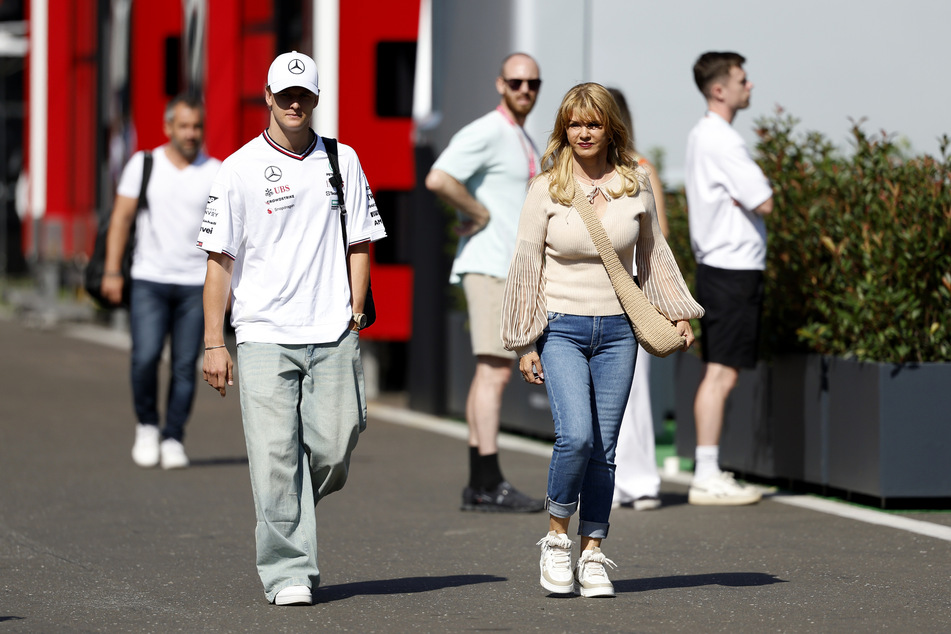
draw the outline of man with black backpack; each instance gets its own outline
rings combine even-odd
[[[309,56],[293,51],[278,56],[270,66],[264,97],[271,116],[267,130],[226,159],[212,186],[197,245],[209,253],[204,298],[205,322],[204,378],[222,397],[233,383],[233,363],[223,338],[223,321],[230,294],[241,377],[240,398],[257,524],[255,533],[257,565],[267,599],[277,605],[311,604],[319,581],[315,505],[323,497],[343,487],[347,478],[351,453],[366,424],[366,403],[358,331],[369,323],[369,244],[386,235],[360,161],[352,148],[315,134],[310,128],[319,93],[316,63]]]
[[[131,377],[134,407],[138,422],[132,456],[136,464],[147,469],[160,464],[164,469],[185,468],[189,463],[183,444],[184,428],[193,405],[196,379],[196,363],[203,333],[201,300],[206,258],[193,244],[194,235],[200,226],[211,183],[221,163],[202,152],[204,109],[199,97],[185,94],[175,97],[165,109],[164,130],[169,142],[151,151],[136,152],[129,160],[120,178],[106,240],[105,262],[100,290],[102,299],[113,304],[129,304],[132,342]],[[164,428],[159,430],[158,395],[158,369],[166,337],[170,337],[171,369]],[[128,241],[134,241],[130,283],[124,279],[122,267]]]

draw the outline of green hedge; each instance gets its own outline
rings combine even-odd
[[[941,156],[905,156],[891,135],[867,135],[859,122],[852,125],[853,152],[845,157],[820,133],[797,134],[797,120],[779,110],[774,116],[758,120],[757,160],[774,186],[774,212],[767,218],[768,250],[766,301],[764,308],[763,357],[790,352],[813,352],[868,361],[900,363],[909,362],[951,361],[951,160],[947,153],[951,140],[941,137]],[[694,268],[687,229],[685,200],[682,191],[667,195],[672,247],[691,285]]]

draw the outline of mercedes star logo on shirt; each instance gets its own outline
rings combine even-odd
[[[282,176],[282,172],[278,167],[274,166],[268,166],[265,171],[265,177],[268,181],[273,182],[280,180]]]
[[[293,74],[300,74],[304,72],[304,65],[299,58],[293,58],[288,65],[288,70]]]

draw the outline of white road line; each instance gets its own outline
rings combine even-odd
[[[951,527],[922,521],[807,495],[774,494],[767,495],[766,499],[785,504],[855,520],[911,532],[951,542]],[[377,403],[369,403],[368,414],[377,419],[451,437],[461,440],[468,440],[468,431],[465,425],[444,418]],[[528,439],[500,432],[498,444],[502,448],[547,458],[551,456],[552,443]],[[689,474],[664,475],[661,471],[661,477],[665,481],[689,486],[691,479]]]
[[[443,435],[462,440],[468,440],[468,430],[465,424],[457,423],[447,419],[431,415],[377,403],[368,403],[368,415],[388,422]],[[550,459],[552,448],[552,443],[538,440],[534,440],[500,432],[498,440],[499,446],[504,449],[517,451]]]
[[[912,532],[947,541],[951,541],[951,527],[873,510],[854,506],[836,501],[810,496],[803,496],[784,494],[777,494],[767,498],[777,502],[864,522]]]

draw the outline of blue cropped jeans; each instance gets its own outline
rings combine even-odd
[[[202,286],[166,284],[132,279],[130,325],[132,343],[131,366],[131,381],[135,413],[140,424],[159,425],[158,398],[158,372],[166,337],[170,335],[171,369],[167,403],[165,427],[162,432],[163,438],[183,439],[185,425],[193,405],[197,375],[197,359],[202,345],[203,327]]]
[[[348,330],[335,342],[312,345],[288,345],[247,342],[239,344],[237,350],[241,406],[256,517],[256,559],[258,571],[270,602],[280,590],[289,586],[304,585],[316,589],[320,579],[317,557],[316,504],[323,497],[343,487],[347,479],[351,453],[366,425],[366,407],[364,381],[358,334]]]
[[[548,510],[553,517],[568,518],[580,509],[579,535],[595,538],[605,538],[608,532],[614,485],[616,443],[633,378],[637,346],[630,324],[624,315],[602,316],[582,316],[548,312],[549,323],[537,343],[554,420],[555,438],[548,480]]]

